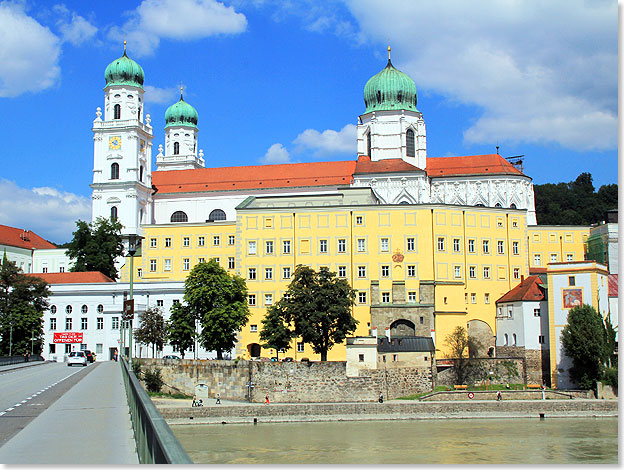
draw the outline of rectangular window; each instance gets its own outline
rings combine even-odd
[[[65,344],[65,353],[67,354],[71,352],[72,346],[71,344]]]
[[[137,276],[138,278],[142,278],[143,269],[141,268],[137,268]]]
[[[302,342],[297,342],[297,352],[303,352],[305,351],[304,347],[304,343]]]
[[[366,276],[366,266],[358,266],[358,277],[361,278],[365,278]]]
[[[322,253],[327,253],[328,251],[328,241],[325,239],[323,239],[319,241],[319,252]]]
[[[112,317],[111,319],[112,321],[111,328],[115,330],[118,329],[119,329],[119,317]]]
[[[476,266],[470,266],[469,269],[469,277],[473,279],[476,278]]]
[[[461,266],[457,265],[455,265],[454,268],[454,277],[457,278],[461,278]]]
[[[235,269],[235,258],[233,257],[228,257],[228,269]]]
[[[164,306],[164,300],[158,299],[160,300],[155,301],[157,302],[157,306],[160,307]]]
[[[556,263],[558,259],[558,255],[555,253],[551,253],[550,256],[550,262],[552,263]]]
[[[50,318],[50,330],[56,330],[57,328],[57,322],[56,318]]]
[[[484,266],[486,267],[483,267],[483,275],[484,279],[489,279],[490,277],[490,268],[488,266]]]
[[[150,270],[151,272],[155,272],[157,268],[157,260],[153,259],[150,259]]]
[[[471,293],[471,302],[472,304],[476,304],[476,293]]]
[[[438,237],[437,242],[438,251],[445,251],[445,238],[443,237]]]
[[[388,276],[389,278],[389,273],[390,269],[389,265],[382,265],[381,268],[381,277],[387,278]]]
[[[575,286],[575,276],[569,276],[568,281],[569,279],[569,286]]]
[[[468,293],[465,293],[465,304],[468,304]]]
[[[514,268],[513,271],[513,275],[514,279],[520,279],[520,268]]]
[[[541,317],[541,309],[539,308],[535,308],[534,311],[534,317]]]
[[[50,343],[49,346],[49,352],[50,354],[54,354],[56,351],[56,344]]]
[[[254,333],[258,331],[258,327],[257,324],[253,324],[251,325],[250,326],[250,332]]]
[[[358,303],[361,304],[366,304],[367,300],[367,293],[365,292],[360,292],[362,291],[358,292]]]
[[[205,258],[203,257],[199,257],[198,259],[198,263],[203,263],[205,262]]]
[[[256,295],[254,294],[249,294],[248,297],[248,305],[253,306],[257,305],[256,304]]]
[[[266,241],[265,244],[265,254],[269,255],[272,254],[273,254],[274,245],[273,241]]]
[[[356,219],[356,225],[363,225],[363,216],[356,216],[355,221]]]
[[[346,266],[338,266],[338,277],[343,278],[345,278],[347,274],[346,273]]]
[[[504,241],[500,240],[497,243],[497,250],[498,254],[504,254]]]
[[[273,268],[265,268],[265,280],[272,280],[273,278]]]
[[[230,245],[230,246],[235,244],[235,236],[233,235],[229,235],[228,238],[228,245]]]
[[[475,253],[475,240],[473,239],[469,239],[468,242],[468,252],[471,253]]]
[[[62,265],[59,269],[60,274],[61,273],[64,273],[65,271],[64,265],[63,267]]]
[[[102,330],[104,327],[104,318],[102,317],[97,317],[96,322],[96,329],[98,330]]]
[[[567,254],[566,255],[566,261],[569,262],[573,261],[573,254],[569,253]]]
[[[482,242],[483,248],[483,253],[485,254],[489,254],[489,240],[483,240],[483,244]]]
[[[183,261],[183,271],[188,271],[190,268],[190,259],[188,258],[184,258]]]
[[[290,279],[291,277],[291,267],[283,267],[283,276],[282,274],[283,279]]]
[[[541,254],[534,254],[534,265],[537,266],[541,266]]]
[[[273,304],[273,294],[265,294],[264,297],[264,302],[266,306],[269,306]]]
[[[198,239],[198,246],[204,246],[205,244],[205,237],[203,236],[199,236]]]
[[[515,220],[512,220],[512,226],[513,228],[517,228],[518,227],[518,223],[517,220],[513,219]]]
[[[96,346],[96,354],[102,354],[103,350],[103,344],[101,343],[97,343]]]
[[[282,246],[283,244],[283,253],[286,254],[290,254],[291,252],[291,241],[289,240],[283,240]]]
[[[497,218],[497,227],[503,227],[503,219],[501,218]]]
[[[414,265],[408,265],[407,268],[407,276],[410,277],[415,277],[416,275],[416,266]]]
[[[70,318],[66,318],[65,330],[71,330],[72,328],[72,319]]]
[[[169,238],[165,238],[165,247],[171,247],[171,238],[167,237]]]
[[[248,241],[248,254],[251,255],[255,255],[256,253],[256,241]]]
[[[48,273],[48,269],[47,267],[43,267],[42,269],[42,273]]]
[[[360,362],[364,362],[364,354],[360,354],[358,355],[359,361]]]
[[[155,238],[150,238],[150,247],[152,248],[156,248],[157,246],[157,239]]]
[[[213,246],[220,246],[220,236],[216,235],[214,235],[213,238]]]
[[[541,344],[545,344],[545,336],[543,335],[539,335],[538,338],[538,343]]]
[[[164,271],[171,271],[171,259],[165,259],[164,262]]]
[[[88,319],[83,317],[82,319],[81,317],[81,330],[85,330],[88,329]]]
[[[364,239],[357,239],[357,251],[360,252],[365,252],[366,250],[366,240]]]
[[[390,293],[388,292],[383,292],[381,298],[381,302],[384,303],[390,303]]]
[[[416,303],[417,301],[417,292],[413,291],[409,291],[411,292],[408,292],[408,302],[411,303]]]
[[[388,252],[389,250],[389,239],[387,238],[381,238],[380,243],[380,251],[384,252]]]
[[[189,247],[190,245],[190,237],[183,237],[183,247]]]
[[[460,252],[460,239],[458,238],[454,238],[453,241],[453,248],[454,252]]]
[[[345,253],[346,251],[346,239],[338,239],[338,252],[341,253]]]
[[[519,255],[519,242],[515,241],[513,241],[512,244],[512,251],[513,255]]]
[[[490,295],[489,293],[485,293],[484,296],[484,302],[485,304],[489,304],[490,302]]]
[[[248,279],[251,280],[255,280],[256,278],[256,268],[248,268]]]
[[[415,251],[415,238],[409,237],[406,241],[406,251]]]

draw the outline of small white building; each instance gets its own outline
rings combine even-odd
[[[0,225],[0,256],[6,255],[8,260],[13,262],[25,273],[33,272],[33,253],[39,250],[56,249],[56,246],[29,230],[12,227],[4,225]]]

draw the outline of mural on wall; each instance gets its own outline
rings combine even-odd
[[[582,289],[577,288],[575,289],[563,289],[563,308],[568,309],[578,306],[582,305],[583,301],[582,300]]]

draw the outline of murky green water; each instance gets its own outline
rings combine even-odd
[[[476,464],[543,464],[618,463],[618,418],[552,418],[541,421],[537,419],[465,419],[339,422],[278,423],[212,425],[184,425],[172,426],[173,431],[195,463],[206,464],[228,463],[237,464]]]

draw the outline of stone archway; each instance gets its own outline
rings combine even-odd
[[[399,319],[390,324],[390,333],[392,338],[399,336],[401,337],[410,336],[415,336],[415,324],[409,320],[403,319]]]
[[[247,345],[247,350],[250,357],[255,358],[260,357],[261,353],[261,346],[257,343],[251,343]]]
[[[488,351],[495,346],[495,338],[492,330],[488,323],[481,320],[475,320],[470,320],[467,324],[467,330],[469,341],[469,353],[470,357],[485,357],[488,355]]]

